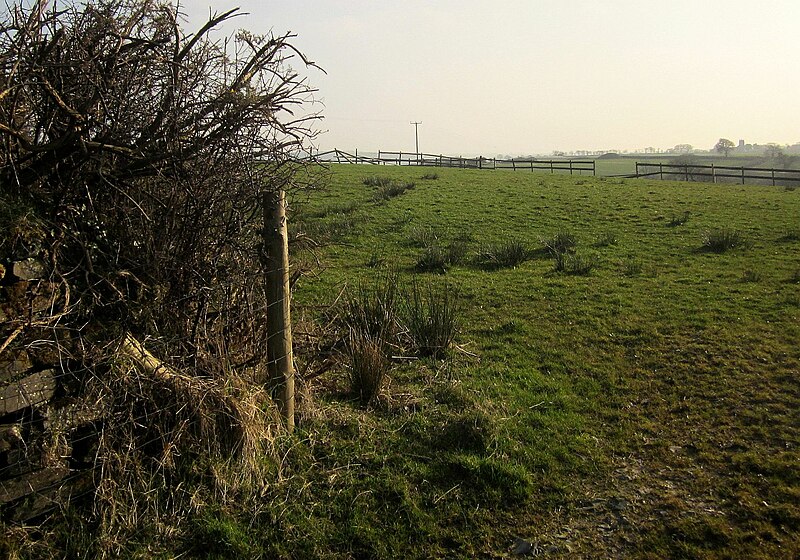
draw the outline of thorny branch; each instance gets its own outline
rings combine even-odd
[[[309,110],[315,91],[289,64],[296,59],[304,69],[317,66],[291,44],[291,33],[262,37],[241,31],[232,42],[213,37],[222,25],[241,13],[236,9],[213,15],[195,34],[184,34],[178,7],[164,0],[93,0],[84,4],[73,0],[43,0],[15,4],[0,22],[0,184],[2,196],[17,199],[47,218],[54,253],[47,258],[78,294],[71,312],[74,324],[85,324],[91,317],[102,317],[143,339],[158,340],[163,355],[176,367],[189,366],[202,371],[220,371],[232,363],[257,363],[262,347],[265,316],[257,231],[261,214],[256,211],[264,189],[299,187],[294,175],[300,168],[296,158],[314,138],[319,114]]]

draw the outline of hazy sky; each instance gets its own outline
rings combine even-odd
[[[666,148],[685,142],[707,150],[721,137],[753,143],[800,143],[800,0],[614,0],[404,1],[362,0],[182,0],[181,5],[190,18],[187,28],[197,28],[212,10],[220,11],[239,6],[250,15],[236,19],[234,25],[258,33],[297,33],[295,45],[327,71],[327,75],[312,69],[307,74],[323,105],[325,133],[317,140],[320,149],[414,150],[414,121],[419,121],[420,151],[449,154],[548,153],[554,150]]]

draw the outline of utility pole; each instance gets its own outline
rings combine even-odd
[[[423,123],[421,122],[411,122],[410,124],[414,125],[415,127],[415,148],[417,156],[417,161],[419,165],[420,154],[419,150],[418,133],[418,126]]]

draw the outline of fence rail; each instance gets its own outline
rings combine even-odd
[[[591,160],[576,160],[568,159],[546,160],[532,158],[518,159],[503,159],[479,157],[472,158],[411,152],[378,151],[377,157],[360,156],[336,149],[309,156],[306,161],[355,164],[425,166],[472,169],[485,169],[494,170],[499,169],[522,170],[548,170],[552,173],[559,171],[581,174],[587,173],[596,174],[595,162]]]
[[[636,172],[635,177],[639,178],[646,177],[672,178],[676,177],[688,181],[696,181],[725,182],[731,178],[743,184],[748,180],[770,183],[774,186],[790,182],[800,182],[800,170],[788,169],[765,168],[687,164],[641,163],[636,161]]]

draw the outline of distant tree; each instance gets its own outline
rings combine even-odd
[[[686,181],[701,182],[711,181],[711,177],[705,172],[707,171],[700,166],[701,160],[698,156],[691,154],[682,154],[672,159],[670,163],[685,168],[680,171],[685,174]]]
[[[797,159],[797,155],[789,155],[777,144],[771,143],[766,145],[764,153],[765,157],[771,160],[773,166],[777,167],[790,168],[794,166]]]
[[[674,152],[680,154],[691,154],[694,148],[691,144],[677,144],[673,149]]]
[[[718,153],[722,153],[726,158],[729,154],[730,150],[732,150],[735,146],[734,142],[728,139],[720,138],[716,144],[714,148]]]
[[[771,143],[766,146],[764,154],[768,158],[774,160],[780,160],[784,156],[784,152],[778,144]]]

